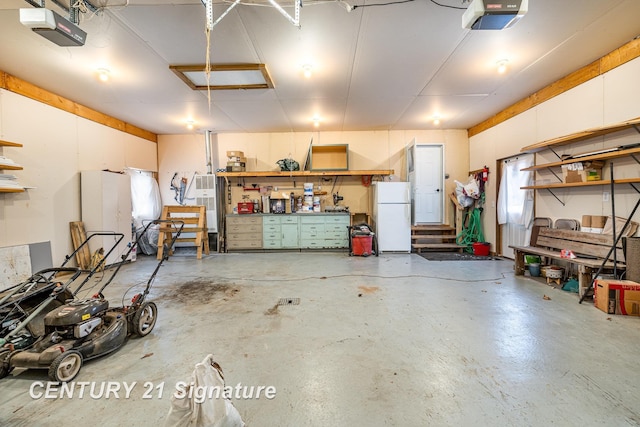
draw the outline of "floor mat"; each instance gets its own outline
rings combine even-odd
[[[491,256],[483,256],[475,255],[470,253],[448,252],[423,252],[417,254],[428,260],[433,261],[459,261],[482,260],[499,260],[503,258]]]

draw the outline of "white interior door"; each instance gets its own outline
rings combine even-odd
[[[439,144],[415,144],[414,159],[414,167],[413,204],[412,208],[413,212],[413,225],[433,223],[441,224],[443,219],[444,198],[443,159],[443,146]]]

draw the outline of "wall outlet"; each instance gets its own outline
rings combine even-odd
[[[606,191],[603,192],[603,196],[602,198],[603,202],[608,202],[610,199],[610,192]]]

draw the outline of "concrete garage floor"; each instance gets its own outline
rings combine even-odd
[[[428,261],[417,255],[388,254],[375,258],[349,257],[342,253],[247,253],[210,255],[199,261],[193,256],[175,255],[162,266],[150,296],[159,306],[158,324],[148,337],[131,340],[115,354],[86,362],[75,381],[136,383],[130,396],[91,398],[87,392],[83,398],[36,399],[31,395],[45,390],[36,384],[48,381],[46,371],[15,371],[0,382],[0,426],[90,425],[113,426],[160,426],[166,417],[177,382],[188,381],[195,365],[211,352],[223,369],[228,386],[275,386],[276,399],[232,399],[247,426],[541,426],[640,425],[640,318],[609,316],[593,307],[592,303],[578,304],[577,296],[513,274],[512,261]],[[139,257],[137,261],[121,269],[107,294],[117,305],[130,285],[146,282],[157,262],[153,257]],[[300,304],[275,307],[280,298],[300,298]],[[150,399],[142,397],[151,388]]]

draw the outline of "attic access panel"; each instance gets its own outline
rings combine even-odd
[[[208,82],[204,64],[190,65],[170,65],[169,68],[186,84],[193,90],[227,90],[250,89],[269,89],[274,87],[274,86],[265,64],[249,64],[212,64],[210,68],[209,78]]]

